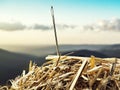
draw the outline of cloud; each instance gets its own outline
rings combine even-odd
[[[51,26],[38,24],[35,24],[32,29],[37,30],[35,29],[45,30],[49,30],[53,29],[53,28],[52,24]],[[62,24],[56,24],[56,28],[59,30],[72,29],[76,27],[72,25]]]
[[[26,27],[26,26],[18,22],[12,23],[4,22],[0,22],[0,30],[10,31],[21,30],[25,29]]]
[[[36,30],[40,29],[41,30],[50,30],[52,28],[50,26],[38,24],[35,24],[32,29]]]
[[[0,22],[0,30],[7,31],[11,31],[24,30],[24,29],[27,30],[32,30],[30,29],[35,30],[44,30],[42,31],[48,30],[52,30],[53,28],[52,24],[51,26],[49,25],[40,24],[36,23],[38,24],[29,25],[25,25],[19,22],[10,23],[8,22]],[[76,27],[72,25],[60,24],[56,24],[56,28],[59,30],[72,29]]]
[[[57,28],[62,30],[63,28],[63,30],[66,29],[73,29],[78,26],[64,24],[57,24],[57,26],[56,24]]]
[[[82,27],[84,28],[81,29],[86,30],[100,31],[120,31],[120,19],[112,19],[110,20],[102,20],[90,25],[86,25]]]
[[[86,31],[84,30],[95,31],[120,31],[120,19],[118,18],[114,19],[116,18],[109,20],[101,20],[95,23],[87,25],[85,25],[82,27],[79,28],[84,31]],[[9,31],[25,30],[32,30],[30,29],[35,30],[43,30],[43,31],[47,30],[51,30],[53,29],[53,25],[52,24],[50,25],[46,25],[37,23],[30,26],[28,25],[24,25],[23,23],[17,22],[12,23],[6,22],[0,22],[0,30]],[[74,29],[78,29],[78,26],[73,25],[61,24],[56,24],[57,31],[58,30],[65,30]]]

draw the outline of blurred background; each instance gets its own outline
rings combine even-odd
[[[38,65],[40,65],[45,62],[45,57],[48,55],[52,54],[56,54],[55,46],[54,31],[53,33],[52,20],[50,10],[51,5],[55,6],[54,7],[56,24],[59,44],[60,50],[63,55],[68,53],[70,52],[74,52],[74,53],[70,55],[79,56],[83,56],[88,57],[92,55],[96,56],[97,57],[120,57],[120,11],[119,13],[120,5],[120,1],[118,0],[0,0],[0,84],[5,84],[7,80],[13,79],[17,76],[21,74],[23,70],[27,70],[28,68],[29,61],[31,60],[37,64]]]

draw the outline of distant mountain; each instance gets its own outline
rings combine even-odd
[[[112,47],[110,48],[115,48],[120,49],[120,44],[115,44],[110,46]]]
[[[93,45],[88,46],[90,45],[86,46],[88,45],[82,46],[81,45],[82,48],[80,49],[76,50],[64,51],[66,52],[62,51],[65,52],[62,54],[68,54],[66,53],[74,52],[74,53],[70,55],[79,56],[89,56],[94,55],[94,56],[103,58],[108,57],[116,57],[120,58],[120,44],[117,44],[113,45],[101,45],[103,46],[99,45],[98,46],[96,45],[91,46]],[[82,49],[83,47],[86,47],[86,49]],[[92,47],[96,46],[95,47],[95,48]]]
[[[99,57],[104,58],[108,57],[108,56],[102,53],[96,51],[88,50],[76,50],[78,51],[74,51],[62,52],[62,55],[68,54],[72,52],[74,53],[70,54],[70,56],[76,56],[89,57],[92,55],[96,56],[94,57]]]
[[[120,50],[118,50],[110,49],[112,50],[108,49],[103,49],[105,50],[101,50],[100,52],[108,56],[109,57],[116,57],[120,58]]]
[[[97,45],[91,44],[86,44],[76,45],[72,45],[68,44],[66,45],[62,44],[64,45],[59,45],[60,52],[72,51],[83,50],[87,50],[96,51],[101,53],[110,57],[120,57],[119,53],[120,49],[120,44],[106,45],[101,45],[97,44],[99,45],[95,44]],[[55,45],[38,45],[30,46],[14,45],[8,45],[10,46],[6,45],[2,45],[4,46],[0,46],[1,47],[5,49],[10,51],[15,52],[23,53],[33,55],[40,57],[41,56],[46,56],[50,54],[54,54],[52,53],[57,51],[56,50]]]
[[[107,56],[112,57],[116,57],[120,58],[120,44],[116,44],[114,45],[110,45],[110,46],[106,48],[102,48],[101,50],[98,51],[100,52],[107,55]]]
[[[43,58],[39,58],[35,56],[25,54],[17,53],[10,52],[6,50],[0,49],[0,84],[6,83],[5,82],[9,79],[15,78],[15,77],[22,73],[22,70],[27,69],[28,69],[28,65],[30,60],[31,60],[39,64],[40,66],[45,60]]]
[[[0,46],[2,48],[13,52],[17,52],[29,54],[38,56],[42,56],[46,55],[51,54],[56,51],[56,49],[55,45],[35,45],[31,46],[27,45],[29,46],[15,45],[4,45]],[[111,45],[97,45],[87,44],[75,45],[65,44],[67,45],[62,44],[64,45],[59,45],[60,50],[61,52],[75,50],[81,50],[85,49],[89,50],[93,50],[97,51],[102,49],[105,48],[109,47]]]

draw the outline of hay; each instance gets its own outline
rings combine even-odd
[[[59,62],[57,66],[56,67],[56,63],[59,57],[57,56],[49,56],[45,58],[48,59],[50,59],[40,67],[35,64],[34,64],[31,62],[30,61],[29,68],[29,72],[27,73],[26,74],[24,70],[22,74],[22,75],[18,77],[14,80],[11,80],[11,84],[12,84],[9,90],[119,90],[120,88],[120,60],[116,58],[95,58],[94,56],[88,57],[84,57],[66,56],[61,56]],[[2,90],[6,90],[8,89],[4,89]],[[4,88],[6,88],[5,86]]]

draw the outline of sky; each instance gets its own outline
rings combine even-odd
[[[52,21],[50,9],[51,5],[54,7],[54,12],[55,18],[58,37],[59,44],[116,44],[120,43],[120,10],[119,12],[120,6],[120,0],[0,0],[0,45],[38,45],[42,44],[44,45],[55,44],[54,35],[52,24]]]

